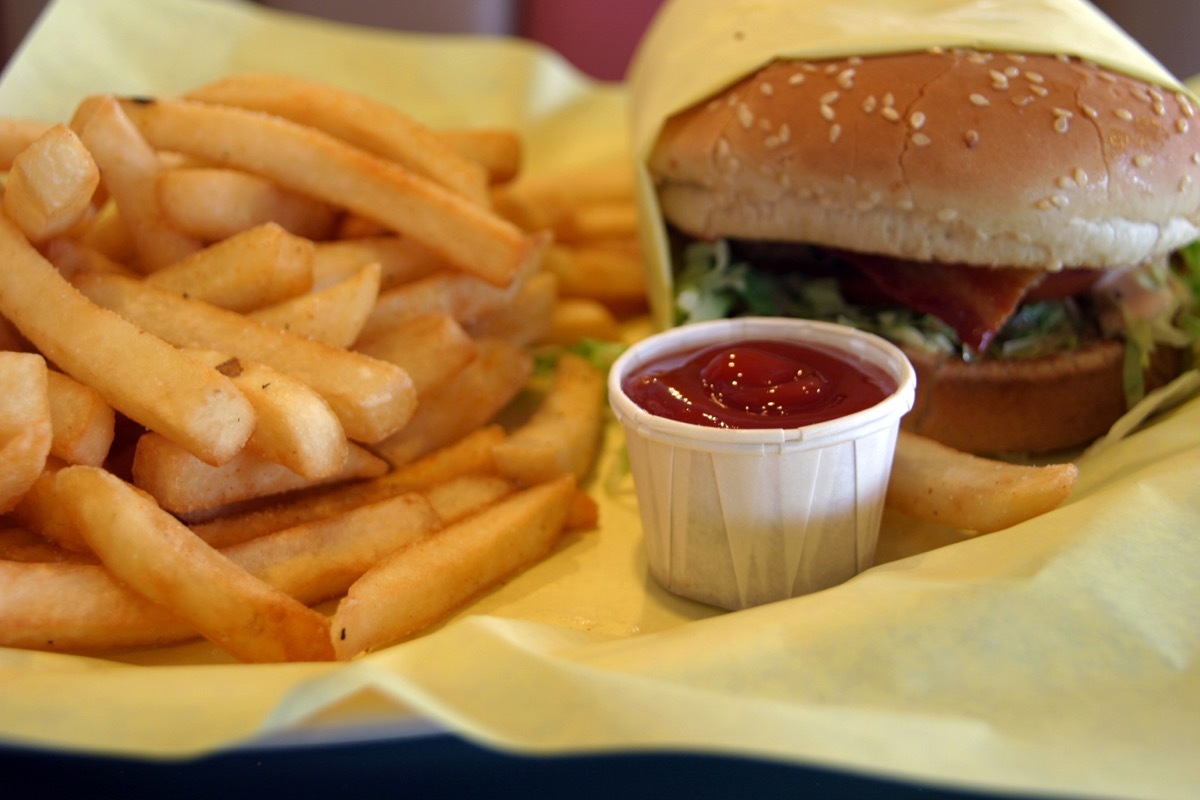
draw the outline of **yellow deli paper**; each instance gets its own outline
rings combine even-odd
[[[642,239],[646,243],[650,302],[658,325],[671,325],[673,304],[671,263],[664,225],[651,179],[643,165],[666,119],[718,92],[776,58],[818,59],[918,51],[934,47],[964,47],[1000,51],[1074,55],[1176,90],[1187,89],[1133,39],[1085,0],[807,0],[672,0],[664,5],[642,42],[630,70],[632,145],[638,161],[638,195]]]
[[[1200,714],[1200,403],[1192,399],[1082,459],[1079,490],[1063,508],[1012,529],[976,538],[886,517],[878,566],[834,590],[727,614],[664,593],[647,577],[634,496],[620,465],[620,432],[609,428],[602,465],[588,489],[600,504],[600,530],[571,536],[551,558],[470,606],[428,635],[348,664],[234,665],[203,642],[103,658],[0,650],[0,742],[59,750],[172,758],[271,742],[314,742],[449,729],[476,742],[532,754],[655,749],[738,754],[835,768],[947,787],[1113,797],[1190,797],[1200,786],[1195,750]],[[514,41],[405,36],[307,21],[213,0],[58,0],[0,83],[0,113],[63,118],[84,93],[108,89],[141,94],[172,92],[234,70],[286,70],[368,91],[438,125],[513,124],[528,135],[530,170],[586,163],[628,151],[624,88],[585,82],[552,55]]]

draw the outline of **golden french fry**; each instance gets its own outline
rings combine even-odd
[[[622,333],[619,320],[609,307],[598,301],[590,298],[560,298],[553,308],[548,328],[542,340],[546,344],[570,345],[585,339],[614,342],[622,341]]]
[[[484,168],[490,184],[500,184],[511,180],[519,174],[522,161],[522,145],[520,137],[515,130],[506,128],[472,128],[468,129],[438,130],[437,135],[447,145],[462,156],[480,164]]]
[[[65,232],[80,221],[90,209],[93,196],[99,183],[99,171],[91,155],[73,131],[65,125],[57,124],[48,129],[14,159],[4,185],[3,202],[4,211],[32,242],[42,242]]]
[[[346,660],[420,632],[480,593],[548,555],[561,534],[574,488],[573,478],[568,477],[527,489],[489,506],[486,513],[469,516],[430,537],[396,551],[367,572],[351,586],[334,613],[332,624],[334,646],[338,659]]]
[[[494,453],[495,446],[504,441],[507,434],[500,424],[488,424],[472,430],[451,442],[397,468],[378,480],[387,482],[413,490],[419,490],[463,475],[480,474],[492,474],[496,472]]]
[[[90,553],[90,548],[80,534],[68,509],[57,492],[56,475],[67,464],[53,457],[48,457],[43,471],[10,514],[13,519],[29,530],[67,550],[83,553]]]
[[[475,341],[454,318],[442,313],[430,312],[391,325],[380,331],[373,337],[356,345],[355,349],[369,356],[400,365],[410,375],[419,397],[445,382],[471,362],[478,354],[478,348]]]
[[[48,370],[44,359],[38,354],[0,351],[0,409],[0,513],[6,513],[18,504],[43,471],[51,447],[53,431],[48,389]]]
[[[469,324],[486,313],[508,305],[520,290],[519,285],[500,288],[469,274],[447,270],[443,270],[380,293],[377,302],[360,335],[360,342],[366,342],[379,335],[391,326],[409,321],[419,316],[432,312],[445,314],[464,324]]]
[[[112,272],[136,278],[136,273],[124,265],[115,261],[108,256],[80,240],[66,237],[57,237],[40,246],[45,257],[63,276],[69,279],[78,273],[90,271]]]
[[[339,417],[349,438],[369,443],[378,441],[405,426],[416,406],[416,394],[411,380],[402,367],[271,328],[231,311],[173,294],[138,281],[111,274],[87,273],[76,276],[75,285],[94,301],[178,347],[216,350],[265,365],[303,381],[324,397]]]
[[[373,219],[442,256],[449,264],[503,287],[540,259],[542,243],[489,210],[395,164],[313,129],[276,117],[232,107],[177,100],[161,99],[152,101],[127,101],[123,107],[145,137],[157,148],[185,153],[220,165],[240,169],[272,179],[283,186]]]
[[[604,419],[605,401],[605,375],[585,359],[569,352],[559,355],[551,386],[532,416],[495,448],[494,455],[499,473],[529,485],[545,482],[563,474],[572,474],[581,482],[592,469],[598,449]]]
[[[980,533],[985,533],[1007,528],[1056,508],[1069,496],[1078,474],[1077,466],[1069,463],[1040,466],[1027,466],[992,460],[955,450],[930,439],[902,430],[897,445],[885,502],[887,508],[920,520]]]
[[[71,126],[91,153],[101,173],[104,185],[113,198],[136,249],[140,269],[149,272],[180,260],[200,249],[200,241],[172,227],[164,217],[157,201],[155,183],[163,167],[158,155],[142,137],[113,98],[95,97],[83,102]]]
[[[583,246],[552,245],[545,254],[544,268],[558,276],[560,294],[565,297],[584,297],[594,299],[619,309],[634,308],[644,305],[646,296],[644,268],[640,251],[634,241],[605,244],[591,244]]]
[[[50,128],[53,124],[38,120],[25,118],[5,117],[0,117],[0,171],[6,171],[10,169],[16,157]]]
[[[377,301],[380,283],[380,268],[378,263],[368,263],[352,275],[335,284],[250,312],[248,317],[265,325],[341,348],[349,348],[358,338]]]
[[[192,99],[270,113],[325,132],[362,149],[393,161],[475,202],[484,203],[487,199],[487,174],[482,166],[460,154],[437,134],[394,107],[354,92],[296,77],[271,74],[242,74],[225,78],[195,89],[186,96]]]
[[[446,268],[446,263],[438,256],[406,239],[391,235],[316,242],[314,254],[314,288],[322,288],[344,280],[369,263],[379,263],[381,289],[386,290]]]
[[[189,235],[204,241],[219,241],[268,222],[277,224],[292,234],[310,239],[325,239],[334,232],[338,213],[327,204],[285,189],[262,177],[236,170],[207,167],[180,167],[161,171],[156,182],[157,200],[164,216],[172,226]]]
[[[349,445],[346,460],[337,472],[318,479],[308,479],[248,449],[220,466],[209,466],[159,435],[149,432],[138,438],[132,466],[133,483],[154,497],[164,509],[178,515],[188,516],[251,499],[267,497],[299,489],[358,478],[375,477],[386,472],[386,464],[360,446]]]
[[[95,557],[87,553],[69,550],[42,536],[19,527],[0,527],[0,560],[30,563],[73,563],[78,564],[97,563]]]
[[[49,370],[47,377],[48,398],[53,432],[50,453],[65,462],[98,466],[103,463],[108,454],[114,438],[115,424],[115,413],[111,405],[94,389],[60,372]]]
[[[137,262],[137,248],[132,236],[115,202],[111,198],[98,207],[96,211],[88,220],[78,237],[79,244],[102,255],[114,263],[123,265],[128,269]]]
[[[519,345],[528,346],[544,340],[549,331],[556,306],[559,300],[557,277],[549,272],[539,272],[526,280],[512,301],[483,313],[469,322],[469,329],[472,336],[479,338],[495,338],[504,339]]]
[[[479,356],[451,378],[425,395],[408,425],[394,435],[372,445],[372,449],[394,467],[404,465],[457,439],[492,420],[524,387],[532,374],[533,364],[532,356],[521,348],[501,340],[479,340]]]
[[[516,483],[502,476],[491,474],[467,474],[426,488],[422,492],[444,524],[451,524],[484,509],[520,488]]]
[[[638,234],[638,220],[636,208],[632,196],[626,199],[605,201],[573,208],[555,227],[556,241],[582,244],[612,240],[634,241]]]
[[[57,482],[74,515],[81,533],[107,569],[132,589],[190,623],[197,631],[240,660],[255,662],[326,660],[331,656],[328,619],[249,573],[200,540],[148,496],[100,468],[70,465],[58,473]]]
[[[543,172],[532,176],[522,176],[494,192],[496,207],[526,231],[558,230],[576,209],[619,203],[632,203],[635,196],[634,173],[631,160],[603,161]]]
[[[115,410],[180,444],[209,463],[222,463],[243,447],[255,424],[253,408],[229,379],[195,361],[167,343],[93,303],[71,286],[24,238],[8,220],[0,218],[0,311],[55,365],[79,381],[96,389]]]
[[[150,285],[234,311],[247,312],[304,294],[312,288],[313,243],[308,240],[291,234],[275,223],[265,223],[205,248],[178,262],[165,266],[145,278]]]
[[[393,551],[433,533],[442,527],[441,520],[432,505],[421,495],[409,493],[354,507],[335,515],[308,521],[228,547],[222,551],[225,556],[250,573],[309,606],[343,594],[356,579]]]
[[[341,473],[347,462],[349,446],[344,429],[334,411],[320,395],[303,382],[260,364],[230,357],[219,352],[189,350],[189,355],[227,375],[244,394],[256,411],[256,427],[246,446],[248,450],[284,467],[309,481],[327,480]]]

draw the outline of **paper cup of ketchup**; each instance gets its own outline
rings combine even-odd
[[[901,417],[912,408],[916,379],[912,366],[900,350],[882,338],[841,325],[780,318],[741,318],[685,325],[655,334],[630,347],[613,365],[608,386],[610,404],[623,427],[643,525],[649,570],[656,581],[672,593],[728,609],[741,609],[837,586],[872,565]]]

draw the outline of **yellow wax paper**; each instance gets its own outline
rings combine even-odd
[[[0,649],[0,742],[69,751],[174,759],[263,743],[326,741],[447,729],[474,741],[518,752],[543,754],[660,749],[740,754],[961,788],[1114,797],[1192,797],[1200,788],[1196,752],[1200,718],[1200,410],[1190,376],[1168,393],[1171,409],[1081,458],[1079,488],[1063,508],[1012,529],[974,538],[886,515],[877,567],[832,590],[730,614],[668,595],[647,576],[634,494],[619,465],[621,434],[609,429],[602,463],[589,490],[601,505],[600,530],[571,536],[551,558],[473,604],[428,635],[348,664],[239,665],[202,642],[99,659]],[[625,89],[584,81],[553,55],[515,41],[405,36],[307,21],[213,0],[58,0],[0,83],[0,113],[63,119],[87,92],[169,93],[238,70],[283,70],[356,88],[396,103],[435,125],[512,124],[528,135],[531,171],[607,159],[628,151]]]
[[[632,146],[638,162],[637,177],[642,237],[647,247],[650,306],[660,327],[670,325],[672,313],[672,272],[662,216],[650,176],[643,164],[668,117],[699,102],[777,58],[818,59],[918,51],[934,47],[965,47],[1002,52],[1065,54],[1080,57],[1176,90],[1188,90],[1132,38],[1086,0],[828,0],[672,0],[665,4],[644,37],[630,70]]]

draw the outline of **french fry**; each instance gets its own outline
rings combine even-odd
[[[28,530],[34,532],[64,549],[82,553],[90,553],[90,548],[80,534],[68,509],[57,492],[56,475],[67,464],[51,456],[46,462],[45,468],[16,506],[10,511],[10,517]]]
[[[268,326],[344,349],[350,347],[358,338],[376,303],[380,284],[380,264],[372,262],[363,266],[354,274],[335,284],[248,313],[249,318]]]
[[[548,328],[541,341],[547,344],[570,345],[585,339],[602,341],[619,342],[622,338],[620,323],[612,310],[599,301],[588,298],[560,298],[552,310]]]
[[[494,451],[498,472],[528,485],[546,482],[564,474],[571,474],[580,482],[590,473],[597,453],[604,419],[605,397],[604,393],[605,375],[585,359],[565,351],[558,358],[551,387],[530,419],[510,434]]]
[[[1069,496],[1078,474],[1077,466],[1069,463],[1040,466],[1020,465],[983,458],[949,448],[933,440],[902,430],[899,436],[885,502],[887,508],[919,520],[979,533],[991,532],[1007,528],[1056,508]]]
[[[86,466],[69,466],[58,474],[59,489],[69,502],[82,535],[108,570],[126,585],[190,623],[197,631],[240,660],[251,662],[328,660],[331,655],[328,619],[242,569],[203,542],[145,495],[104,470]]]
[[[220,165],[240,169],[272,179],[284,187],[317,198],[379,222],[442,256],[449,264],[503,287],[539,260],[543,243],[485,208],[399,166],[321,132],[280,118],[231,107],[168,99],[126,102],[124,108],[142,133],[156,148],[185,153]]]
[[[224,78],[196,89],[187,95],[190,99],[265,112],[323,131],[362,149],[393,161],[475,202],[487,202],[487,173],[480,164],[461,155],[438,135],[391,105],[330,85],[290,76],[267,74],[243,74]]]
[[[220,352],[190,350],[189,355],[227,375],[255,409],[257,425],[246,445],[247,449],[309,481],[327,480],[341,473],[345,467],[349,453],[347,437],[338,417],[323,398],[305,383],[260,364],[230,357]]]
[[[569,247],[557,244],[551,246],[545,254],[544,268],[558,277],[560,294],[564,297],[585,297],[600,301],[613,308],[624,310],[644,306],[646,295],[644,267],[636,241]]]
[[[428,487],[424,490],[424,495],[444,524],[451,524],[484,509],[520,488],[516,483],[499,475],[487,474],[468,474]]]
[[[39,535],[20,527],[0,527],[0,560],[30,563],[97,563],[96,559],[89,554],[66,549]]]
[[[308,479],[248,449],[220,466],[208,465],[157,434],[148,433],[138,438],[132,466],[133,483],[154,497],[161,507],[177,515],[185,517],[240,502],[279,494],[289,491],[358,478],[375,477],[386,471],[386,464],[362,447],[350,445],[345,462],[337,472],[318,479]]]
[[[140,269],[149,272],[180,260],[202,248],[200,241],[173,228],[164,217],[158,204],[155,184],[163,167],[159,156],[142,137],[113,98],[95,97],[83,102],[71,125],[90,152],[101,173],[104,185],[113,198],[136,249]]]
[[[371,338],[356,345],[355,349],[369,356],[399,365],[409,374],[419,397],[444,383],[468,365],[478,354],[478,347],[475,341],[454,318],[442,313],[430,312],[390,325]]]
[[[178,347],[216,350],[259,363],[303,381],[321,394],[335,411],[351,439],[369,443],[381,440],[404,426],[416,408],[416,396],[411,380],[401,367],[272,328],[225,309],[175,295],[140,282],[111,274],[87,273],[76,277],[75,285],[93,300]]]
[[[512,400],[528,382],[533,370],[532,356],[525,350],[502,340],[479,340],[479,356],[449,380],[426,394],[408,425],[394,435],[372,445],[372,449],[394,467],[404,465],[449,443],[488,422]]]
[[[468,323],[471,335],[478,338],[500,338],[525,347],[544,340],[549,331],[555,310],[559,301],[557,277],[548,272],[541,272],[532,276],[521,286],[520,290],[511,302],[484,312]]]
[[[58,371],[50,370],[47,375],[47,387],[52,429],[50,454],[68,463],[100,465],[107,457],[114,438],[115,424],[115,413],[111,405],[94,389]]]
[[[385,481],[414,490],[425,488],[463,475],[496,473],[496,464],[494,456],[495,447],[506,438],[507,434],[501,425],[492,423],[476,428],[451,442],[397,468],[378,481]]]
[[[344,661],[422,631],[464,603],[546,556],[552,550],[562,531],[574,488],[573,478],[568,477],[527,489],[490,506],[486,512],[463,519],[433,536],[396,551],[367,572],[353,584],[338,605],[331,622],[336,657]]]
[[[0,397],[6,400],[0,407],[0,513],[6,513],[18,504],[43,471],[52,441],[52,423],[47,384],[48,370],[44,359],[38,354],[0,351]]]
[[[198,251],[182,261],[165,266],[145,278],[150,285],[235,311],[246,312],[302,295],[312,288],[313,244],[308,240],[291,234],[275,223],[265,223]]]
[[[40,246],[44,255],[64,277],[69,279],[81,272],[95,271],[121,274],[131,277],[137,276],[134,271],[78,239],[63,237],[57,237]]]
[[[464,324],[469,324],[483,315],[510,303],[519,290],[519,286],[500,288],[469,274],[448,270],[443,270],[425,277],[417,279],[381,293],[371,314],[364,326],[360,338],[363,343],[379,335],[390,326],[406,322],[430,312],[438,312],[449,316]]]
[[[146,427],[159,432],[209,463],[222,463],[244,446],[255,425],[253,408],[229,379],[189,358],[174,347],[88,300],[60,275],[5,218],[0,218],[0,312],[4,314],[39,351],[66,373],[97,390],[113,408]]]
[[[99,184],[99,171],[93,158],[75,133],[67,125],[57,124],[47,130],[14,159],[5,183],[3,197],[4,211],[31,241],[40,243],[65,232],[79,222],[90,209],[93,195]]]
[[[446,268],[446,263],[438,256],[406,239],[391,235],[316,242],[314,252],[314,288],[319,289],[339,282],[354,274],[368,263],[379,263],[381,289],[386,290]]]
[[[203,241],[219,241],[268,222],[277,224],[292,234],[309,239],[326,239],[335,231],[338,215],[336,209],[327,204],[282,188],[272,181],[237,170],[203,167],[180,167],[159,172],[156,184],[156,198],[165,218],[174,228]]]

